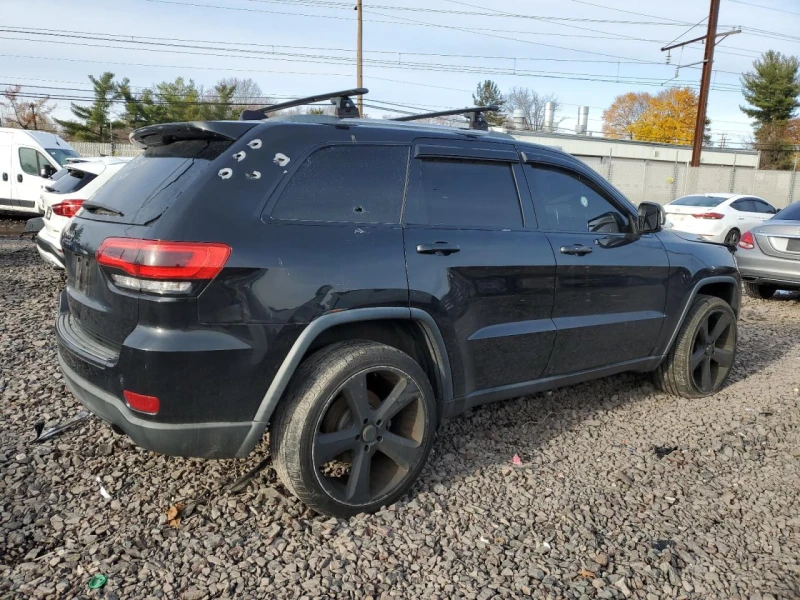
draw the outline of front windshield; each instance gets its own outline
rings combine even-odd
[[[67,158],[72,158],[80,156],[75,150],[68,150],[59,148],[57,149],[46,149],[47,153],[57,161],[59,165],[64,166]]]

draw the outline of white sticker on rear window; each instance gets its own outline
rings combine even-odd
[[[286,166],[290,162],[290,158],[285,155],[281,153],[276,153],[276,154],[273,160],[274,163],[281,167]]]
[[[239,162],[240,162],[245,159],[246,155],[247,154],[243,151],[239,151],[233,155],[233,158]]]
[[[228,179],[232,176],[233,172],[233,170],[229,168],[223,168],[218,172],[218,176],[222,179]]]
[[[262,141],[259,139],[252,139],[248,144],[248,146],[252,149],[260,149],[262,145]]]

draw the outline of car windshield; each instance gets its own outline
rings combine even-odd
[[[795,203],[785,208],[773,216],[770,220],[787,220],[800,221],[800,203]]]
[[[49,155],[57,161],[59,165],[64,166],[67,158],[72,158],[80,156],[75,150],[70,150],[58,148],[57,149],[49,148],[46,150]]]
[[[717,196],[695,195],[680,198],[670,203],[673,205],[688,206],[709,208],[717,206],[727,199],[726,197]]]

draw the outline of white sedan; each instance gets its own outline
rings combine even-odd
[[[43,225],[36,238],[37,250],[45,261],[59,268],[64,268],[64,260],[60,242],[60,236],[63,229],[85,201],[125,165],[131,158],[105,157],[101,159],[90,159],[65,166],[66,173],[47,185],[41,195],[41,207],[44,212]]]
[[[754,196],[725,193],[710,193],[685,196],[665,205],[666,217],[672,229],[695,234],[714,242],[736,245],[739,241],[742,234],[770,218],[776,213],[777,209],[763,199]]]

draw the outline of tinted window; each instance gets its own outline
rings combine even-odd
[[[74,169],[70,169],[68,173],[46,187],[50,191],[61,194],[75,192],[86,186],[91,181],[96,178],[95,174],[90,173],[83,171]]]
[[[406,220],[412,223],[458,227],[517,228],[523,225],[518,193],[511,166],[507,163],[454,159],[424,159],[419,162],[420,180],[416,196],[416,203]]]
[[[713,207],[717,206],[728,199],[726,197],[698,195],[693,195],[680,198],[672,202],[671,204],[676,205],[700,207]]]
[[[756,209],[752,200],[746,199],[741,199],[731,203],[731,207],[738,211],[743,212],[756,212]]]
[[[532,190],[540,228],[555,231],[617,233],[629,231],[629,218],[620,211],[587,179],[577,174],[553,168],[540,166],[528,166],[532,175]]]
[[[770,205],[762,200],[754,199],[754,205],[757,212],[767,214],[773,214],[777,211]]]
[[[320,149],[309,156],[298,169],[282,192],[272,213],[273,218],[291,220],[307,220],[333,222],[399,223],[405,186],[408,158],[408,148],[403,146],[360,146],[334,146]]]
[[[783,209],[773,217],[772,216],[772,220],[796,220],[800,221],[800,202],[796,202]]]
[[[161,215],[184,190],[199,177],[212,160],[230,146],[230,141],[186,140],[167,145],[148,148],[144,154],[133,159],[98,190],[84,206],[91,213],[94,208],[112,210],[120,222],[143,224]]]
[[[28,148],[19,148],[19,159],[21,167],[24,173],[35,176],[39,176],[41,167],[51,165],[38,151]]]

